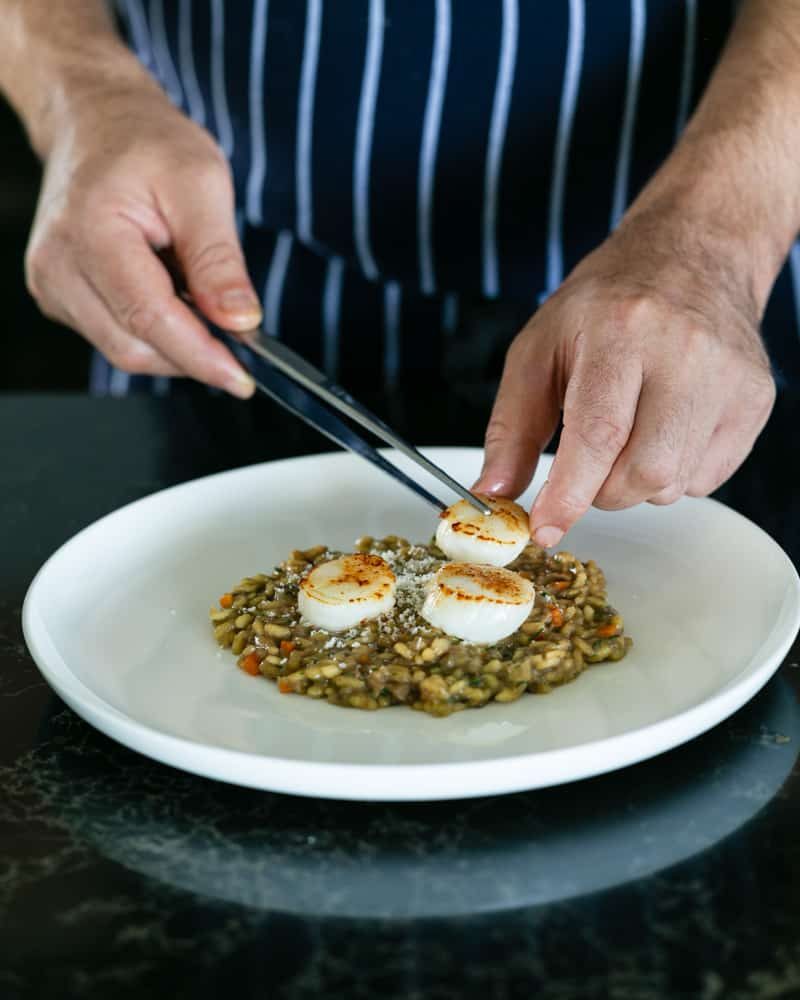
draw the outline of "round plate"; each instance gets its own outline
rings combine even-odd
[[[612,770],[661,753],[709,729],[750,699],[776,670],[800,627],[800,581],[787,556],[765,533],[744,518],[714,501],[685,499],[668,508],[645,505],[623,512],[590,511],[562,544],[580,558],[594,558],[606,572],[610,601],[623,615],[635,647],[621,663],[595,665],[574,682],[546,696],[529,696],[440,719],[399,707],[370,713],[339,708],[307,698],[280,694],[274,684],[249,677],[213,641],[206,612],[218,596],[244,575],[270,570],[292,550],[322,543],[348,551],[357,536],[395,534],[426,541],[435,529],[435,513],[420,500],[359,458],[338,453],[257,465],[194,481],[150,496],[101,519],[61,547],[44,565],[29,588],[23,611],[24,636],[45,679],[79,715],[117,741],[156,759],[195,773],[251,787],[303,795],[360,800],[431,800],[505,793],[557,784]],[[429,448],[425,454],[464,483],[478,475],[482,453],[477,449]],[[528,504],[549,470],[547,457],[522,502]],[[417,477],[436,494],[443,490],[422,473]],[[411,463],[388,451],[386,455],[409,472]]]

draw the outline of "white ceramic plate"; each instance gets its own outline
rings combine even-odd
[[[800,582],[788,558],[764,532],[731,510],[709,500],[684,500],[667,509],[645,505],[620,513],[590,512],[569,535],[563,546],[582,558],[594,557],[606,571],[611,602],[622,612],[636,646],[621,663],[595,666],[575,682],[544,697],[531,697],[439,719],[402,708],[370,713],[336,708],[307,698],[280,695],[275,686],[237,671],[232,654],[216,649],[207,620],[208,606],[243,575],[272,569],[291,549],[321,542],[347,550],[359,534],[400,534],[417,541],[429,538],[436,523],[431,508],[358,458],[339,453],[257,465],[187,483],[128,505],[79,533],[49,559],[30,586],[22,614],[26,641],[46,680],[77,713],[114,739],[153,758],[201,775],[267,790],[354,800],[432,800],[504,793],[562,783],[615,769],[663,752],[709,729],[750,699],[777,669],[800,626]],[[470,483],[479,471],[481,453],[476,449],[430,448],[425,452],[462,482]],[[550,465],[544,460],[523,502],[529,501]]]

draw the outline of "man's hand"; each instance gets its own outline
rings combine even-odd
[[[73,0],[68,4],[54,4],[47,0],[0,0],[0,19],[4,27],[0,57],[0,90],[15,107],[46,170],[26,260],[27,285],[45,313],[82,333],[117,366],[132,373],[188,375],[245,398],[253,393],[253,382],[230,353],[176,295],[171,278],[158,253],[167,250],[200,311],[219,327],[232,331],[250,329],[261,320],[261,310],[246,271],[235,228],[232,185],[226,160],[209,134],[179,113],[117,35],[106,0]]]
[[[516,497],[527,486],[540,453],[554,432],[563,408],[563,432],[550,475],[530,514],[537,542],[550,547],[593,505],[617,510],[644,501],[667,505],[685,494],[703,496],[725,481],[745,458],[769,415],[776,392],[759,334],[757,307],[747,293],[747,285],[725,271],[723,249],[717,259],[711,239],[687,222],[679,234],[670,218],[638,217],[620,228],[605,244],[583,261],[555,295],[543,305],[510,347],[498,396],[487,431],[485,465],[477,489]]]
[[[641,502],[671,503],[684,494],[705,495],[726,480],[746,457],[771,410],[775,392],[758,329],[772,285],[800,227],[800,9],[797,0],[743,0],[733,32],[701,102],[678,146],[632,205],[617,232],[579,265],[512,344],[486,440],[485,467],[476,488],[515,497],[524,489],[563,409],[563,432],[551,472],[531,511],[531,529],[540,545],[553,546],[592,504],[611,510]]]
[[[232,186],[226,159],[208,134],[177,111],[157,88],[137,84],[106,90],[78,104],[61,121],[46,158],[45,175],[26,260],[28,287],[45,313],[85,335],[115,366],[132,373],[187,375],[243,398],[252,394],[255,385],[234,358],[175,293],[171,277],[155,251],[170,249],[197,306],[213,323],[232,331],[250,329],[261,320],[261,310],[246,271],[235,228]]]

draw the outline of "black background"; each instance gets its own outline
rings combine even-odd
[[[33,218],[41,175],[41,166],[29,146],[26,134],[11,109],[0,99],[0,274],[0,297],[4,330],[2,361],[0,368],[0,391],[53,390],[85,390],[88,382],[89,347],[80,337],[42,316],[26,289],[24,279],[24,252]]]

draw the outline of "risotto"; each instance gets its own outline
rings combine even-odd
[[[592,560],[583,563],[566,551],[551,555],[531,542],[508,568],[531,580],[536,590],[535,604],[527,620],[514,633],[491,645],[480,645],[450,637],[428,624],[419,614],[428,582],[447,559],[434,543],[415,545],[395,535],[381,539],[361,538],[355,550],[381,556],[391,567],[397,579],[395,606],[389,612],[340,633],[330,633],[300,620],[297,604],[299,582],[314,566],[342,555],[322,545],[295,552],[271,573],[247,577],[221,597],[210,615],[216,641],[235,655],[240,668],[250,675],[276,681],[281,692],[304,695],[336,705],[370,710],[403,704],[439,717],[491,702],[512,702],[527,692],[540,695],[579,676],[589,665],[623,659],[633,640],[624,634],[622,617],[607,601],[604,573]]]

